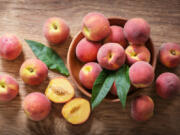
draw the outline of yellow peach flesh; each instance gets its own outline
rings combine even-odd
[[[69,101],[74,95],[74,89],[70,83],[66,78],[60,77],[62,78],[56,78],[50,81],[50,82],[47,88],[45,93],[49,100],[50,100],[56,103],[63,103]]]
[[[69,122],[73,124],[80,124],[86,121],[88,118],[90,114],[90,105],[88,101],[82,98],[76,98],[72,100],[64,105],[62,109],[62,114],[65,119]]]

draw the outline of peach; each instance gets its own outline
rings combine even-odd
[[[39,92],[35,92],[28,94],[24,99],[22,105],[23,109],[26,114],[28,118],[34,121],[39,121],[45,119],[48,115],[51,109],[51,103],[45,95]]]
[[[44,35],[49,42],[54,44],[58,44],[63,42],[68,38],[70,31],[69,27],[63,19],[58,17],[51,17],[53,18],[49,18],[45,23],[43,27],[43,31]]]
[[[107,43],[103,45],[99,50],[97,56],[98,63],[104,68],[110,70],[116,70],[122,66],[125,62],[125,58],[126,58],[125,52],[123,48],[123,47],[116,43]]]
[[[110,93],[113,95],[117,96],[117,90],[115,82],[114,82],[110,90]]]
[[[18,83],[14,78],[10,76],[5,74],[1,74],[0,77],[0,101],[5,102],[10,101],[16,97],[19,91],[19,85]]]
[[[7,34],[0,37],[0,56],[5,59],[8,60],[13,60],[15,59],[21,54],[22,50],[22,45],[19,40],[15,35]]]
[[[93,13],[89,13],[83,18],[82,25],[82,32],[85,37],[89,40],[94,41],[99,41],[103,39],[108,36],[108,35],[110,32],[110,24],[108,20],[104,15],[100,13],[92,12]]]
[[[162,46],[160,48],[159,54],[160,62],[164,65],[169,68],[172,68],[177,67],[180,62],[180,45],[177,45],[179,44],[168,42],[170,43],[166,43],[162,44]]]
[[[96,61],[97,57],[97,53],[101,45],[100,43],[97,43],[89,41],[85,38],[83,38],[78,44],[76,48],[76,55],[78,59],[82,62],[89,62]]]
[[[149,50],[143,45],[135,45],[131,44],[133,45],[129,45],[126,49],[125,51],[128,64],[132,65],[133,64],[138,61],[143,61],[150,62],[150,57],[151,55]]]
[[[178,76],[173,73],[168,72],[164,72],[166,73],[161,73],[163,74],[159,75],[156,81],[156,91],[159,96],[165,99],[174,97],[180,90],[180,80]]]
[[[70,82],[64,77],[59,77],[52,79],[49,84],[47,88],[46,89],[45,94],[48,98],[50,100],[55,103],[64,103],[68,101],[73,98],[75,94],[74,89]]]
[[[46,65],[40,60],[36,59],[30,59],[26,60],[21,66],[20,71],[20,76],[25,83],[31,85],[38,85],[43,82],[46,78],[48,73],[48,69]]]
[[[79,79],[83,86],[89,89],[92,89],[93,87],[93,85],[100,72],[102,71],[102,69],[99,64],[98,64],[95,62],[88,62],[90,63],[86,63],[81,69],[79,73]]]
[[[136,120],[139,121],[144,121],[148,120],[153,116],[154,110],[154,104],[153,100],[148,96],[143,95],[136,97],[131,103],[131,117]]]
[[[144,19],[140,18],[134,18],[129,20],[128,20],[125,25],[124,28],[124,33],[126,38],[130,43],[139,45],[140,44],[145,44],[145,42],[149,39],[150,33],[150,27],[149,25]]]
[[[118,43],[124,48],[126,48],[127,44],[127,42],[123,32],[123,28],[120,26],[118,26],[114,25],[110,27],[111,31],[107,38],[106,38],[104,42],[107,43],[109,42]]]
[[[62,112],[61,112],[66,121],[72,124],[81,124],[85,122],[89,118],[91,110],[90,108],[90,104],[89,101],[85,100],[87,99],[79,98],[77,98],[73,99],[65,104],[62,109]]]
[[[135,63],[130,67],[129,72],[130,82],[131,80],[132,85],[136,87],[137,88],[142,88],[147,87],[151,85],[154,79],[154,72],[152,66],[148,63],[143,61],[139,61]]]

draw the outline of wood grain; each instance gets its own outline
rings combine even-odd
[[[144,123],[140,123],[133,121],[130,117],[130,103],[131,99],[128,100],[126,109],[123,110],[120,103],[108,103],[104,102],[93,111],[89,120],[84,124],[77,126],[70,125],[63,119],[60,113],[62,105],[54,104],[51,112],[48,118],[40,122],[34,122],[27,119],[21,107],[21,103],[25,95],[31,92],[36,91],[44,92],[45,89],[50,79],[61,75],[51,71],[49,71],[47,80],[41,86],[32,87],[24,84],[20,78],[18,72],[21,65],[25,59],[32,58],[36,58],[23,39],[30,39],[42,42],[49,45],[43,36],[42,30],[42,26],[44,22],[48,17],[57,16],[64,18],[70,26],[71,32],[71,36],[65,43],[58,46],[52,46],[64,60],[66,63],[66,59],[68,48],[73,36],[80,30],[81,21],[84,15],[92,11],[97,11],[106,15],[107,17],[118,16],[125,18],[142,17],[150,23],[151,27],[151,36],[155,45],[157,50],[162,43],[167,42],[176,42],[180,44],[180,0],[145,0],[147,1],[139,0],[115,0],[111,1],[107,0],[89,0],[85,1],[79,0],[30,0],[15,0],[11,1],[7,0],[0,0],[0,35],[7,33],[14,33],[20,38],[23,44],[23,54],[14,61],[7,61],[0,58],[0,73],[8,73],[17,79],[20,85],[20,93],[18,97],[10,103],[4,104],[0,104],[0,135],[70,135],[74,134],[81,135],[117,135],[121,134],[126,135],[163,135],[169,135],[171,134],[178,135],[180,131],[180,94],[176,96],[173,100],[162,100],[156,95],[154,85],[150,88],[144,89],[141,93],[149,95],[155,100],[155,113],[152,119]],[[167,71],[173,72],[180,76],[180,66],[175,69],[169,70],[158,63],[157,65],[156,76],[161,73]],[[83,96],[74,85],[76,89],[76,96]]]

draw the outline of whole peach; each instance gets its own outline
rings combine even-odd
[[[125,25],[124,28],[124,33],[126,38],[130,43],[139,45],[140,44],[145,44],[145,43],[148,39],[150,35],[150,27],[149,25],[144,19],[140,18],[134,18],[129,20],[128,20]]]
[[[119,43],[123,48],[126,48],[127,44],[127,42],[123,32],[123,28],[120,26],[119,26],[114,25],[110,27],[111,29],[111,31],[107,38],[105,39],[105,43],[111,42],[115,43]]]
[[[149,119],[153,116],[154,110],[154,104],[153,100],[148,96],[143,95],[136,97],[131,103],[131,117],[136,120],[139,121],[145,121]]]
[[[13,60],[17,58],[20,54],[22,51],[22,46],[18,38],[14,35],[8,34],[6,34],[0,37],[0,56],[5,59],[8,60]]]
[[[149,50],[143,45],[137,45],[131,44],[133,45],[129,45],[126,49],[125,51],[127,59],[128,64],[131,64],[129,65],[133,64],[138,61],[143,61],[150,62],[150,59],[151,55]]]
[[[36,59],[29,59],[25,61],[22,65],[20,69],[20,76],[25,83],[31,85],[38,85],[43,82],[46,78],[48,73],[48,69],[46,65],[40,60]]]
[[[54,44],[58,44],[63,42],[68,38],[70,31],[69,27],[65,21],[61,18],[57,17],[51,17],[53,18],[49,18],[45,23],[43,27],[43,31],[44,35],[49,42]]]
[[[108,36],[108,35],[110,32],[110,24],[108,20],[103,14],[95,12],[91,12],[93,13],[89,13],[83,18],[82,25],[82,32],[85,37],[89,40],[94,41],[99,41],[103,39]]]
[[[88,62],[90,63],[86,63],[81,69],[79,73],[79,79],[83,86],[89,89],[92,89],[93,87],[93,85],[100,72],[102,71],[102,69],[99,64],[98,64],[94,62]]]
[[[125,52],[123,48],[123,47],[116,43],[107,43],[103,45],[99,50],[97,56],[98,63],[104,68],[108,69],[109,70],[116,70],[122,66],[125,62],[125,58],[126,58]]]
[[[131,80],[132,85],[136,87],[137,88],[142,88],[150,86],[154,79],[154,72],[152,66],[148,63],[143,61],[139,61],[135,63],[130,67],[129,72],[130,82]]]
[[[156,91],[159,96],[165,99],[174,97],[179,92],[180,88],[180,80],[178,76],[173,73],[168,72],[164,72],[166,73],[161,73],[163,74],[159,75],[156,81]]]
[[[97,53],[99,49],[101,46],[101,44],[99,43],[97,43],[89,41],[85,38],[83,38],[78,44],[76,48],[76,55],[78,59],[82,62],[88,62],[95,61],[97,58]]]
[[[3,74],[1,75],[0,76],[0,101],[5,102],[9,101],[15,98],[17,95],[19,91],[19,85],[16,80],[12,77],[8,75],[4,74]]]
[[[24,111],[29,119],[30,119],[34,121],[39,121],[45,119],[48,115],[51,109],[51,103],[45,95],[39,92],[34,92],[29,94],[24,98],[23,102],[22,106],[23,106]]]
[[[177,67],[180,62],[180,45],[179,45],[175,43],[169,43],[171,42],[162,44],[162,46],[160,48],[159,54],[160,62],[164,65],[169,68],[172,68]]]

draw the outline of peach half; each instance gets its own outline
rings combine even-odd
[[[75,93],[74,90],[73,86],[71,84],[66,78],[62,77],[57,77],[59,78],[55,78],[50,81],[48,87],[46,89],[45,94],[48,98],[50,100],[55,103],[64,103],[68,101],[73,98]]]
[[[0,75],[0,101],[5,102],[9,101],[15,98],[17,95],[19,91],[19,85],[16,80],[12,77],[8,75],[4,74],[2,75]]]
[[[149,50],[143,45],[135,45],[131,44],[133,45],[129,45],[126,49],[125,51],[127,59],[128,64],[131,64],[129,65],[133,64],[138,61],[145,61],[149,63],[150,61],[150,57],[151,55]]]
[[[88,100],[81,98],[75,98],[65,104],[62,109],[62,114],[63,116],[69,123],[74,124],[81,124],[85,122],[89,118],[91,110],[90,108],[90,104]]]

